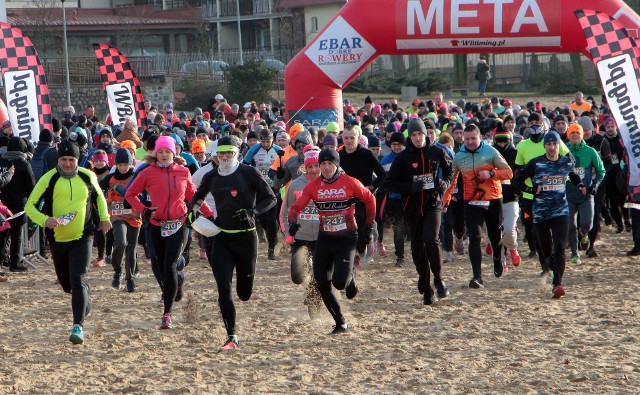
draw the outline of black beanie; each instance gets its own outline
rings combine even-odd
[[[335,150],[330,148],[326,148],[321,150],[318,156],[318,163],[320,164],[325,161],[330,161],[334,163],[338,168],[340,164],[340,160],[339,153]]]
[[[372,104],[373,102],[370,96],[367,96],[365,99],[364,103],[367,104],[371,103]]]
[[[108,135],[112,140],[113,138],[113,136],[111,131],[106,127],[100,131],[99,136],[102,137],[104,135]]]
[[[49,130],[45,128],[44,130],[43,128],[39,135],[39,141],[51,143],[52,142],[54,138],[54,134]]]
[[[60,121],[56,118],[52,118],[52,124],[53,130],[54,132],[59,131],[61,130],[61,126]]]
[[[414,132],[419,131],[426,135],[427,134],[425,125],[423,121],[419,118],[412,118],[409,122],[407,127],[409,136]]]
[[[67,140],[61,142],[58,147],[58,158],[65,156],[70,156],[79,159],[80,155],[80,151],[77,144]]]
[[[247,140],[252,139],[258,140],[258,134],[256,132],[252,131],[248,133],[246,137]]]
[[[386,126],[385,131],[385,133],[394,133],[398,132],[397,127],[395,123],[396,122],[391,122]]]
[[[394,132],[391,136],[389,140],[389,144],[396,143],[400,143],[403,145],[407,144],[406,143],[406,140],[403,133],[398,132]]]
[[[132,165],[133,163],[133,158],[130,151],[128,149],[124,148],[119,148],[116,153],[115,158],[115,162],[116,164],[120,164],[122,163]]]
[[[425,127],[425,129],[431,129],[436,130],[436,128],[435,123],[430,119],[426,119],[428,120],[424,121]]]

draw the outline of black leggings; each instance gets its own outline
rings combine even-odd
[[[347,285],[351,283],[356,246],[359,237],[355,233],[337,237],[329,236],[320,231],[316,246],[313,263],[313,268],[314,276],[324,303],[337,325],[341,325],[345,324],[344,316],[342,315],[340,306],[335,296],[331,291],[332,284],[336,289],[341,290],[345,289]]]
[[[482,256],[481,240],[482,240],[483,225],[486,224],[487,232],[492,249],[494,262],[501,260],[502,248],[502,235],[501,231],[502,221],[502,199],[491,200],[487,208],[469,205],[465,200],[465,217],[467,233],[469,240],[469,254],[474,278],[479,278],[482,274],[481,270]]]
[[[411,252],[414,264],[419,275],[426,275],[426,284],[430,284],[430,276],[432,272],[435,279],[441,279],[441,244],[439,236],[442,208],[434,206],[428,209],[424,216],[414,215],[406,215],[405,217],[411,240]]]
[[[260,224],[265,231],[269,250],[273,250],[277,242],[278,226],[277,219],[276,215],[278,210],[278,206],[277,205],[257,217]]]
[[[88,304],[89,304],[89,291],[90,287],[87,281],[86,277],[91,258],[91,252],[93,241],[92,237],[88,237],[68,242],[58,242],[49,240],[50,244],[51,253],[57,277],[65,293],[71,293],[72,297],[71,300],[74,324],[83,325]]]
[[[598,237],[601,229],[601,222],[603,217],[602,212],[604,205],[605,198],[606,188],[599,188],[594,198],[594,212],[593,225],[591,229],[588,234],[590,242],[592,249]]]
[[[239,298],[243,301],[248,301],[252,295],[257,256],[258,240],[256,230],[246,232],[232,233],[221,232],[213,238],[209,263],[216,281],[218,290],[218,300],[226,330],[228,335],[235,335],[236,329],[236,311],[231,294],[234,267],[236,271],[236,291]]]
[[[105,255],[105,249],[106,251],[106,255],[108,256],[112,254],[113,242],[113,234],[111,230],[105,235],[101,230],[97,230],[94,235],[98,252],[98,259],[104,259]]]
[[[316,241],[308,241],[296,239],[291,247],[291,275],[292,281],[296,284],[302,284],[307,276],[309,267],[309,259],[312,255],[315,249]]]
[[[407,225],[403,217],[402,210],[402,199],[391,199],[387,198],[384,211],[384,217],[392,224],[394,235],[394,242],[395,254],[397,258],[404,259],[404,245],[407,234]],[[379,233],[382,234],[382,233],[379,227]]]
[[[170,236],[166,237],[161,237],[161,227],[150,224],[150,230],[151,238],[157,259],[158,267],[158,271],[154,274],[161,277],[156,280],[163,285],[164,314],[170,313],[173,305],[177,289],[177,264],[185,245],[188,233],[188,229],[183,225],[177,232]]]
[[[0,233],[0,246],[4,246],[10,239],[9,248],[9,260],[8,260],[10,267],[16,268],[20,261],[20,254],[23,241],[23,228],[25,224],[25,215],[22,215],[10,221],[9,220],[10,228]],[[0,252],[3,256],[6,252],[6,248],[1,248]],[[7,260],[4,255],[0,260],[5,263]]]
[[[366,210],[366,206],[364,202],[358,201],[355,205],[355,209],[354,216],[356,221],[357,227],[357,239],[356,250],[359,254],[363,254],[365,252],[367,244],[366,235],[367,234],[366,227],[367,227],[366,220],[367,215]]]
[[[538,254],[538,259],[543,270],[548,270],[548,264],[543,257],[542,252],[533,222],[532,204],[533,200],[522,197],[520,199],[520,205],[522,221],[525,228],[525,233],[530,251],[534,251]]]
[[[114,237],[114,245],[112,255],[112,264],[115,273],[121,273],[122,269],[122,264],[123,256],[125,259],[125,265],[126,280],[130,282],[133,278],[137,263],[136,256],[137,241],[140,230],[140,227],[133,226],[124,220],[114,220],[112,230]]]
[[[612,218],[618,228],[623,228],[623,221],[629,221],[629,210],[623,206],[626,200],[626,195],[619,192],[616,181],[616,173],[610,173],[612,174],[607,174],[604,180],[606,191],[606,198],[609,205],[609,211]]]
[[[538,237],[544,259],[548,262],[548,266],[553,272],[553,286],[561,285],[563,276],[565,269],[565,249],[567,244],[570,220],[569,216],[562,216],[544,220],[534,224]]]

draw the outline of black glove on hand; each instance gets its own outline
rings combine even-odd
[[[145,218],[150,219],[152,214],[155,210],[156,209],[145,208],[142,213],[142,214]]]
[[[276,171],[276,177],[279,179],[283,179],[285,175],[285,171],[283,167],[279,167]]]
[[[412,185],[412,192],[418,192],[424,190],[424,188],[426,185],[426,180],[421,179],[417,179],[419,180],[414,181]]]
[[[447,190],[448,186],[447,182],[443,180],[440,180],[439,185],[437,189],[437,193],[440,195],[444,195],[445,191]]]
[[[367,225],[365,229],[364,238],[366,242],[366,244],[370,243],[372,239],[372,235],[374,227],[374,225]]]
[[[594,195],[594,197],[597,193],[597,188],[596,188],[592,186],[591,185],[588,189],[588,194]]]
[[[292,223],[291,225],[290,223],[288,234],[291,236],[295,236],[295,235],[299,229],[300,229],[301,225],[296,223]]]

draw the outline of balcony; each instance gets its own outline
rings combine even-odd
[[[221,0],[220,3],[220,17],[229,17],[236,16],[237,2],[239,1],[240,13],[241,16],[247,16],[271,13],[270,2],[269,0]]]

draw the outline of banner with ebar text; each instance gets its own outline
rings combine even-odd
[[[125,117],[129,116],[134,119],[139,127],[145,127],[147,114],[144,105],[144,100],[139,82],[127,58],[115,48],[105,44],[93,44],[95,55],[97,59],[103,85],[107,94],[107,102],[111,116],[114,125],[121,125],[125,122]]]
[[[607,100],[609,106],[618,126],[619,132],[626,149],[629,169],[629,187],[640,186],[640,88],[639,84],[640,68],[638,62],[640,51],[634,39],[629,36],[625,28],[617,21],[608,15],[590,10],[577,10],[575,14],[583,28],[591,58],[596,65]]]
[[[0,23],[0,65],[5,91],[8,117],[12,124],[13,134],[30,140],[35,144],[39,138],[40,130],[44,128],[52,130],[51,117],[51,109],[48,88],[44,71],[39,59],[35,48],[29,38],[23,35],[22,31],[6,23]]]

